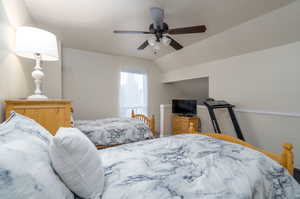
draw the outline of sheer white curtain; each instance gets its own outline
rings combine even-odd
[[[141,73],[129,71],[121,71],[120,74],[120,81],[119,98],[119,102],[120,106],[119,109],[119,113],[120,117],[130,117],[131,113],[131,110],[134,110],[136,114],[137,113],[143,114],[147,114],[148,110],[148,104],[147,99],[148,95],[147,74],[145,73]]]

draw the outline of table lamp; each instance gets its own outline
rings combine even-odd
[[[42,81],[44,74],[41,67],[41,61],[55,61],[59,60],[57,42],[56,37],[54,34],[44,30],[32,27],[25,26],[17,27],[16,34],[16,46],[15,51],[17,55],[23,57],[36,60],[36,65],[32,74],[36,88],[34,94],[28,97],[27,99],[48,99],[48,96],[43,95],[41,87]]]

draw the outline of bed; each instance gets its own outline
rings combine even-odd
[[[257,199],[286,198],[300,198],[300,189],[299,185],[286,169],[275,161],[262,153],[239,144],[233,143],[201,134],[184,134],[180,135],[156,139],[123,145],[98,151],[103,163],[105,174],[105,185],[102,199],[151,199],[155,198],[168,199],[192,199],[201,198],[205,199],[226,198],[234,199],[247,198]]]
[[[282,150],[281,154],[274,154],[264,150],[262,150],[248,143],[234,137],[228,135],[222,134],[210,133],[198,132],[195,127],[193,123],[190,123],[189,128],[189,133],[192,134],[199,134],[215,138],[217,139],[226,141],[238,144],[254,150],[259,152],[267,156],[275,161],[287,169],[290,174],[293,175],[294,169],[294,157],[293,150],[292,152],[293,146],[292,145],[288,143],[284,143],[282,146]]]
[[[98,149],[102,149],[128,143],[150,139],[157,137],[155,130],[155,120],[154,115],[148,117],[148,116],[141,114],[135,114],[133,110],[130,118],[109,118],[97,120],[78,120],[74,122],[74,127],[79,129],[95,144]]]
[[[244,198],[248,199],[289,199],[300,198],[300,186],[291,175],[293,166],[293,154],[291,145],[286,144],[281,155],[272,154],[258,149],[233,137],[214,134],[199,134],[191,125],[189,134],[166,137],[125,144],[97,151],[88,138],[77,129],[65,128],[65,132],[57,133],[54,137],[36,122],[15,112],[5,123],[0,125],[0,198],[15,199],[28,198],[37,199],[41,198],[50,199],[57,198],[74,199],[74,194],[66,184],[66,179],[58,172],[61,168],[69,174],[82,169],[83,173],[70,180],[84,178],[83,183],[87,189],[92,187],[93,183],[88,184],[87,178],[91,177],[98,181],[103,181],[103,187],[101,184],[101,199],[194,199],[198,198],[209,199],[223,198],[238,199]],[[63,144],[65,148],[57,153],[61,160],[72,158],[71,156],[78,156],[76,163],[58,167],[53,158],[53,150],[56,150],[55,144]],[[94,178],[99,173],[95,172],[95,168],[101,168],[103,176]],[[65,137],[64,141],[57,142],[57,135]],[[92,164],[93,160],[100,160],[97,164]],[[62,151],[71,155],[62,155]],[[89,159],[87,155],[94,154]]]

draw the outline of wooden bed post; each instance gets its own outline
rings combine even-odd
[[[191,122],[189,125],[189,129],[188,130],[189,132],[187,133],[194,134],[198,132],[195,130],[195,128],[194,123]]]
[[[153,133],[155,137],[157,136],[155,130],[155,117],[153,114],[150,119],[150,129],[152,133]]]
[[[131,112],[131,118],[134,118],[135,114],[133,109]]]
[[[294,157],[293,150],[292,152],[293,147],[292,145],[288,143],[284,143],[283,146],[283,148],[281,156],[282,165],[284,165],[287,169],[291,175],[293,175],[294,169]]]

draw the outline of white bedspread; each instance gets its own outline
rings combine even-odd
[[[92,120],[79,120],[75,121],[75,127],[79,129],[96,145],[109,145],[122,144],[140,141],[153,137],[152,133],[148,126],[143,122],[139,120],[135,119],[127,118],[106,118],[108,119]]]
[[[231,143],[200,135],[180,135],[128,144],[99,151],[101,157],[105,168],[105,187],[102,199],[215,199],[227,198],[234,199],[267,199],[300,198],[300,186],[288,173],[283,167],[264,155],[260,153],[236,144]]]

